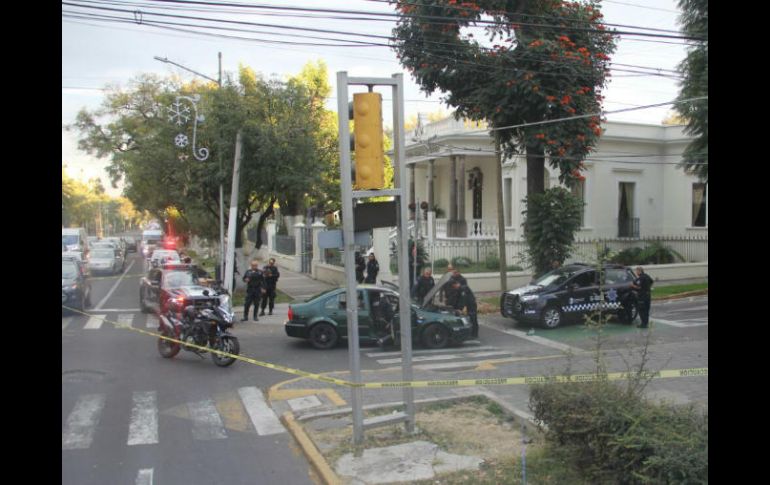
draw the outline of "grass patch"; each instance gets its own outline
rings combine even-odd
[[[657,299],[677,294],[697,291],[708,290],[708,283],[697,283],[695,284],[674,285],[668,286],[657,286],[652,288],[652,300]]]

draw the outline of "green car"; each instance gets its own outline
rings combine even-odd
[[[302,303],[290,305],[285,330],[288,336],[309,340],[316,349],[331,349],[348,336],[346,304],[347,294],[345,288],[337,288],[317,295]],[[469,338],[471,333],[470,318],[449,307],[434,304],[433,300],[452,274],[446,273],[426,296],[422,305],[411,304],[413,341],[432,349],[443,348],[452,343],[459,343]],[[394,341],[398,342],[399,315],[398,310],[399,294],[395,289],[369,284],[357,285],[358,304],[359,338],[361,343],[375,343],[393,333]],[[387,299],[394,313],[392,326],[388,324],[379,311],[381,299]]]

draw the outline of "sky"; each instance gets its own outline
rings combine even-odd
[[[159,29],[139,23],[110,23],[64,17],[64,12],[83,12],[87,11],[68,3],[131,10],[139,22],[152,11],[150,0],[67,0],[62,3],[62,162],[70,176],[85,181],[99,176],[110,195],[119,196],[123,186],[112,187],[105,169],[110,160],[96,158],[77,149],[78,133],[65,130],[65,126],[74,122],[77,112],[83,108],[94,110],[103,102],[103,90],[107,83],[125,88],[131,78],[143,73],[155,73],[162,76],[177,75],[187,81],[194,79],[195,75],[174,66],[155,60],[155,56],[166,58],[216,80],[218,71],[218,53],[222,52],[222,71],[235,73],[240,65],[246,65],[268,77],[284,78],[298,73],[307,62],[321,59],[327,63],[330,82],[336,97],[336,72],[347,71],[349,76],[388,77],[396,73],[404,73],[406,119],[421,112],[449,111],[437,95],[426,97],[396,59],[394,51],[386,47],[328,47],[276,45],[237,39],[216,38]],[[604,110],[611,111],[667,102],[678,96],[679,84],[674,78],[615,71],[605,92]],[[612,63],[620,69],[633,69],[623,65],[643,66],[663,70],[658,72],[669,74],[687,54],[680,40],[628,36],[620,39]],[[605,23],[678,31],[678,8],[675,0],[603,0],[602,7]],[[384,35],[389,35],[396,22],[378,22],[284,17],[255,12],[249,15],[228,13],[216,14],[188,5],[174,14],[202,17],[213,17],[242,21]],[[241,0],[237,3],[394,13],[393,6],[377,0],[262,0],[252,3]],[[670,112],[670,106],[607,115],[608,120],[659,124]],[[322,42],[317,40],[287,36],[273,37],[268,34],[235,32],[230,35],[248,36],[287,41]],[[313,33],[271,28],[272,32],[318,35]],[[385,125],[392,125],[387,108],[383,108]],[[326,106],[336,111],[336,99],[331,99]],[[265,32],[267,28],[233,25]],[[182,7],[178,2],[162,6]],[[665,35],[676,35],[670,32],[659,32]],[[624,26],[616,30],[630,30]],[[116,13],[104,11],[108,16]]]

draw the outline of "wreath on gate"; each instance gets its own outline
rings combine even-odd
[[[395,38],[394,47],[400,61],[427,94],[442,91],[446,103],[456,108],[455,117],[478,121],[485,120],[494,128],[512,127],[498,130],[502,149],[508,157],[525,151],[546,156],[551,166],[560,170],[560,181],[570,184],[582,178],[582,162],[596,144],[601,133],[599,114],[603,97],[601,91],[609,77],[609,56],[615,49],[615,37],[603,24],[598,1],[579,2],[510,0],[399,0],[395,2],[399,20],[393,32]],[[568,118],[562,122],[525,126],[518,125]],[[483,44],[474,37],[486,37]]]

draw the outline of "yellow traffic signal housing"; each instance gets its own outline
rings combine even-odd
[[[353,109],[354,121],[355,165],[355,189],[384,189],[384,163],[382,113],[382,101],[380,93],[354,93]]]

